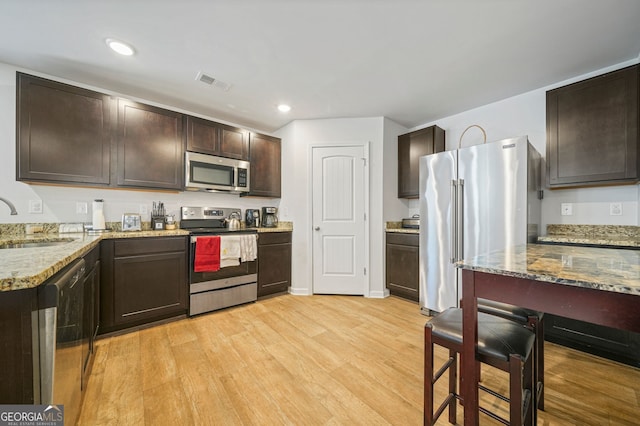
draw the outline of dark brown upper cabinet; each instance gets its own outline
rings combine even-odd
[[[249,145],[250,153],[250,192],[246,195],[276,198],[281,198],[281,139],[263,135],[251,132]]]
[[[398,136],[398,198],[419,198],[419,158],[422,156],[444,151],[445,147],[445,131],[436,125]]]
[[[107,95],[57,82],[17,72],[17,95],[16,124],[17,156],[16,179],[20,181],[29,181],[59,183],[73,183],[93,185],[110,185],[110,173],[111,122],[110,118],[111,100]]]
[[[123,99],[118,99],[117,154],[117,185],[123,187],[131,187],[179,190],[183,188],[184,158],[183,116],[179,113]]]
[[[243,160],[249,160],[249,132],[246,130],[222,124],[191,116],[186,116],[187,140],[187,150],[207,154],[216,155],[228,158]]]
[[[547,182],[550,188],[636,183],[639,179],[640,160],[638,146],[638,96],[638,65],[628,67],[546,92],[547,143],[546,148]]]

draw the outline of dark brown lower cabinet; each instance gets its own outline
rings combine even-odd
[[[545,318],[545,339],[552,342],[633,366],[640,367],[640,334],[611,328],[553,315],[547,314]]]
[[[272,233],[260,233],[258,236],[258,298],[287,291],[291,284],[292,243],[291,245],[292,232],[274,232]]]
[[[37,288],[0,292],[0,404],[34,404],[33,370],[32,317],[32,312],[37,311]]]
[[[178,236],[170,237],[128,238],[102,241],[101,251],[102,263],[100,333],[106,333],[185,314],[187,310],[187,237]]]
[[[388,232],[386,234],[386,287],[392,295],[399,296],[414,301],[419,301],[419,235]]]
[[[35,400],[34,389],[34,377],[39,377],[34,372],[34,354],[38,358],[38,340],[45,336],[39,336],[38,311],[38,291],[40,287],[26,289],[0,292],[0,404],[33,404]],[[82,286],[83,310],[82,321],[82,365],[76,365],[81,371],[81,391],[85,391],[93,359],[93,342],[97,326],[98,305],[96,304],[100,273],[99,248],[96,247],[83,256],[86,263],[85,271],[82,281],[78,281]],[[64,269],[40,285],[42,286],[54,281],[68,269]]]

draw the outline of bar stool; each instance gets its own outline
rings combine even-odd
[[[478,312],[481,312],[493,315],[513,321],[528,327],[535,333],[536,337],[534,375],[536,379],[536,390],[537,408],[544,411],[544,313],[504,303],[483,299],[478,299]]]
[[[509,403],[510,419],[507,420],[482,407],[478,408],[481,412],[504,424],[515,426],[536,424],[537,415],[533,398],[535,398],[533,373],[535,334],[530,330],[512,321],[488,314],[478,313],[478,341],[476,353],[478,361],[509,373],[509,398],[479,384],[480,389]],[[450,308],[432,318],[425,326],[424,395],[424,425],[432,426],[448,406],[449,410],[449,422],[455,425],[457,413],[457,399],[464,403],[464,396],[456,393],[458,355],[462,350],[462,309]],[[434,413],[434,384],[448,369],[449,373],[448,395]],[[449,358],[439,370],[434,373],[434,344],[447,348],[449,352]]]

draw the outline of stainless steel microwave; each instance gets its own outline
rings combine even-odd
[[[214,156],[187,151],[185,163],[185,189],[196,191],[223,191],[237,193],[249,192],[250,167],[250,163],[246,161]]]

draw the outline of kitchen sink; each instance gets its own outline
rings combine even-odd
[[[34,248],[54,246],[63,245],[75,240],[72,238],[63,238],[59,239],[42,241],[26,241],[11,243],[6,243],[0,244],[0,249],[30,248]]]

